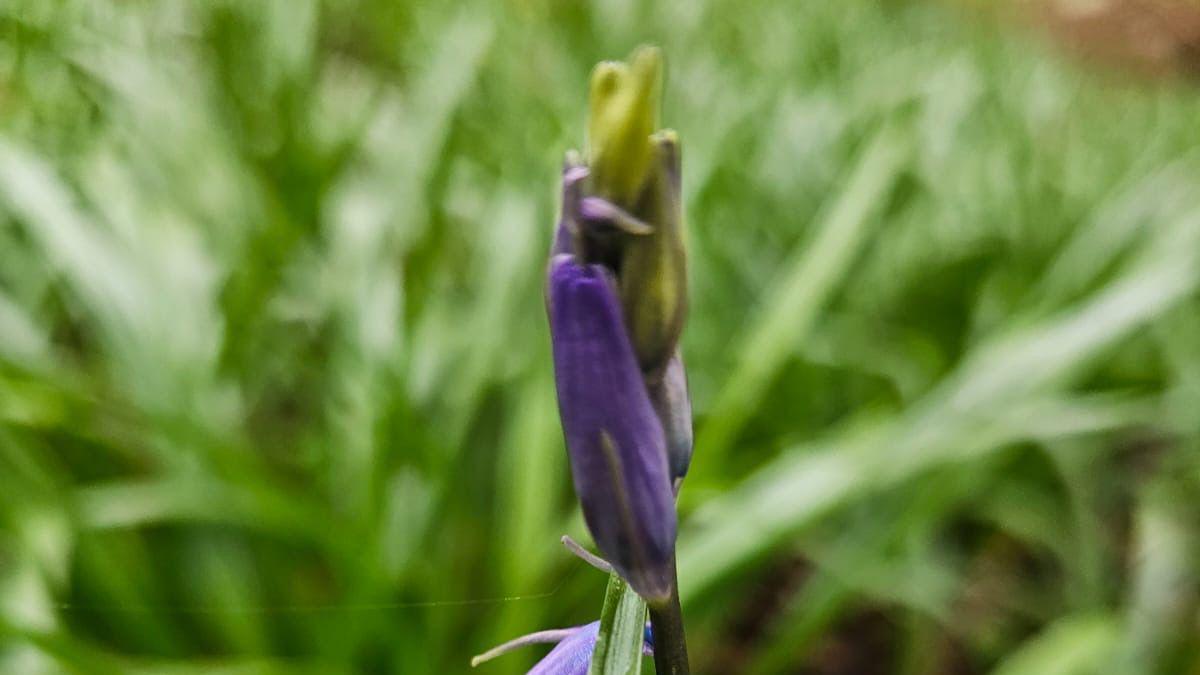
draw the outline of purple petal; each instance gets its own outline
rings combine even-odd
[[[570,254],[574,247],[573,240],[573,236],[564,220],[560,220],[557,225],[555,230],[551,248],[551,257],[564,254]]]
[[[585,195],[589,173],[588,167],[572,163],[578,159],[569,155],[563,169],[561,192],[561,210],[551,249],[551,256],[569,253],[578,256],[580,260],[592,263],[599,262],[614,270],[620,265],[624,236],[644,236],[653,232],[653,228],[618,206],[598,197]]]
[[[562,179],[562,211],[558,222],[556,226],[551,249],[551,257],[562,254],[575,253],[575,238],[578,227],[575,222],[580,203],[582,199],[582,186],[588,175],[587,167],[574,163],[578,160],[569,154],[564,164]]]
[[[593,228],[609,227],[620,230],[628,234],[639,235],[646,235],[653,232],[653,228],[625,210],[602,198],[593,196],[588,196],[581,199],[578,206],[578,216],[583,226]]]
[[[548,288],[548,303],[560,413],[571,462],[573,480],[586,522],[599,549],[636,591],[648,600],[664,599],[669,593],[676,527],[676,518],[663,428],[649,398],[634,352],[627,336],[613,281],[602,265],[578,265],[572,255],[558,255],[552,260]]]
[[[573,634],[559,642],[555,648],[529,671],[526,675],[586,675],[597,642],[600,621],[596,621],[577,628]],[[649,656],[653,655],[653,640],[649,623],[644,630],[643,655]]]
[[[597,621],[580,627],[569,637],[563,640],[529,671],[526,675],[587,675],[594,649],[598,636],[599,622]]]

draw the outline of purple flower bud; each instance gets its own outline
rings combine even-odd
[[[588,193],[591,169],[579,163],[577,155],[569,154],[564,167],[562,185],[562,211],[551,253],[574,253],[582,263],[601,263],[614,273],[628,332],[641,369],[650,380],[660,377],[675,352],[687,310],[686,256],[683,242],[679,176],[679,149],[674,132],[665,131],[653,137],[654,164],[647,178],[646,189],[631,211],[605,198]]]
[[[560,414],[570,458],[573,481],[589,529],[598,548],[627,582],[648,601],[663,600],[669,595],[673,576],[671,568],[676,532],[676,520],[664,430],[650,398],[626,330],[613,278],[602,264],[579,264],[570,253],[553,256],[549,273],[547,306],[549,314]]]
[[[555,232],[550,255],[572,254],[586,262],[603,264],[611,271],[622,267],[621,250],[629,250],[629,238],[621,235],[645,235],[637,228],[646,226],[634,217],[601,198],[584,196],[584,188],[590,172],[575,154],[569,152],[563,169],[562,188],[562,213]],[[639,362],[652,404],[664,429],[672,481],[676,485],[686,474],[691,460],[693,444],[692,414],[685,373],[680,353],[673,340],[669,342],[674,350],[665,364],[648,372],[639,354]],[[676,216],[678,211],[678,155],[673,136],[666,134],[657,139],[659,149],[666,148],[661,165],[669,190],[673,192]],[[618,289],[622,294],[622,315],[628,327],[628,311],[645,305],[629,298],[629,287],[621,288],[618,280]],[[668,322],[680,327],[682,315],[677,313]],[[637,240],[663,242],[662,238],[639,236]],[[676,228],[671,231],[678,236]]]

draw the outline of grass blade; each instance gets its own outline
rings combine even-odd
[[[645,602],[617,575],[610,576],[601,617],[601,623],[590,669],[588,675],[639,675],[641,670],[646,612]]]
[[[866,237],[868,228],[897,176],[906,155],[906,142],[895,127],[888,126],[878,132],[867,147],[845,190],[834,203],[818,228],[815,240],[800,247],[793,261],[768,296],[767,309],[758,322],[744,337],[739,364],[712,407],[718,413],[702,429],[697,444],[709,457],[720,456],[740,430],[771,380],[798,340],[805,336],[815,321],[817,314],[845,274]],[[695,467],[703,473],[703,465]]]

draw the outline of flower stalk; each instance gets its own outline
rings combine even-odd
[[[656,675],[689,675],[690,668],[677,581],[675,562],[673,558],[671,562],[672,576],[671,592],[667,600],[657,603],[651,603],[647,605],[655,643],[654,657],[656,670]]]

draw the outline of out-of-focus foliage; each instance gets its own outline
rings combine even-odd
[[[680,570],[694,662],[701,673],[1189,673],[1197,669],[1200,461],[1200,95],[1187,82],[1140,83],[1067,64],[1036,40],[942,5],[902,2],[433,2],[273,0],[8,0],[0,5],[0,673],[462,673],[471,654],[526,631],[596,619],[605,579],[560,551],[559,534],[585,535],[573,506],[556,414],[540,288],[562,152],[582,144],[588,70],[649,41],[668,55],[663,121],[682,137],[693,298],[684,346],[697,414],[697,452],[681,501]],[[487,673],[519,673],[540,653],[535,649],[485,665]]]

